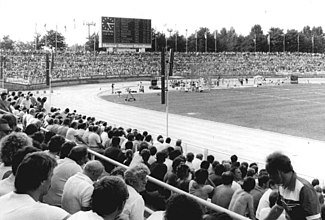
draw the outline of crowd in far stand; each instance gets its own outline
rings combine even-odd
[[[203,159],[203,154],[184,153],[181,139],[175,140],[161,135],[154,137],[147,131],[140,131],[135,128],[112,127],[108,122],[97,120],[93,117],[80,114],[75,110],[57,108],[48,106],[46,98],[34,97],[32,93],[12,92],[1,94],[0,109],[7,112],[0,117],[0,220],[23,219],[27,220],[48,219],[58,220],[69,219],[121,219],[140,220],[145,218],[145,206],[156,211],[146,218],[150,220],[228,220],[233,218],[226,212],[217,212],[204,207],[187,195],[175,193],[146,180],[150,176],[190,194],[248,218],[261,220],[268,219],[314,220],[325,219],[324,190],[315,178],[311,183],[297,176],[289,158],[281,153],[275,152],[267,157],[265,169],[258,167],[256,163],[249,164],[239,159],[235,154],[218,162],[212,154]],[[128,166],[127,170],[100,159],[89,160],[88,148]]]
[[[310,74],[324,74],[325,68],[325,63],[324,54],[298,53],[247,53],[231,52],[209,53],[180,53],[176,52],[174,58],[174,65],[173,74],[178,76],[201,75],[218,75],[224,77],[252,77],[257,75],[268,76],[280,75],[293,73]],[[56,80],[79,79],[93,77],[145,76],[158,76],[160,73],[160,64],[161,56],[159,52],[136,53],[125,52],[123,53],[110,53],[102,52],[95,55],[91,53],[80,53],[67,51],[57,53],[54,58],[52,75],[52,80]],[[45,52],[37,51],[20,52],[16,51],[6,51],[1,54],[4,58],[4,71],[6,78],[21,79],[34,83],[44,83],[45,77]]]

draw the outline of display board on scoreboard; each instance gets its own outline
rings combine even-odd
[[[120,18],[118,17],[101,17],[101,24],[100,43],[101,47],[112,48],[151,48],[151,20],[149,19]]]

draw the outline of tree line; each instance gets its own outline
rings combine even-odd
[[[246,36],[237,34],[234,28],[211,31],[207,27],[202,27],[194,33],[190,33],[188,36],[180,35],[176,32],[170,31],[169,36],[152,28],[152,47],[148,51],[160,51],[164,48],[173,49],[178,52],[285,52],[296,52],[321,53],[325,53],[325,39],[322,27],[314,27],[306,26],[300,31],[294,29],[290,29],[285,32],[279,28],[270,28],[268,32],[263,32],[262,27],[257,24],[251,28],[250,33]],[[39,50],[45,46],[50,47],[54,47],[60,50],[64,50],[68,48],[64,35],[54,30],[50,30],[44,35],[36,35],[34,41],[30,42],[12,41],[9,36],[3,36],[0,42],[0,49],[12,50],[16,49],[21,50]],[[72,45],[69,49],[81,51],[81,50],[94,51],[102,50],[99,46],[99,38],[98,34],[93,34],[88,38],[84,45]]]

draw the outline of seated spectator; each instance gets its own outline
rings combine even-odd
[[[11,173],[12,163],[13,157],[18,150],[23,148],[24,147],[28,146],[32,146],[32,139],[25,134],[26,133],[18,132],[14,132],[1,139],[0,143],[1,153],[1,159],[2,163],[0,165],[0,180],[4,178],[4,177],[8,177]]]
[[[144,191],[147,183],[147,177],[150,173],[150,171],[147,166],[144,166],[146,165],[140,163],[140,164],[135,165],[128,168],[125,172],[124,176],[127,187],[129,193],[129,197],[126,201],[124,208],[121,214],[121,218],[126,218],[130,220],[139,220],[144,219],[144,210],[145,206],[144,201],[142,197],[139,193]]]
[[[260,212],[263,208],[267,208],[270,207],[269,201],[269,197],[270,195],[273,191],[277,191],[278,193],[278,185],[274,183],[274,181],[273,180],[269,180],[268,184],[268,188],[264,193],[260,199],[258,205],[256,212],[256,218],[259,219],[260,219]]]
[[[8,121],[2,118],[0,118],[0,140],[4,137],[12,132],[12,131],[9,125]]]
[[[209,179],[213,182],[216,187],[222,184],[222,173],[225,172],[225,169],[223,165],[222,164],[218,164],[214,167],[214,171],[210,176],[209,174]]]
[[[183,194],[175,194],[171,196],[167,202],[166,209],[165,211],[158,211],[152,214],[147,220],[202,220],[203,218],[203,211],[199,203]]]
[[[268,207],[261,209],[260,216],[259,215],[259,220],[265,220],[272,208],[276,203],[276,202],[278,198],[278,192],[279,191],[275,190],[271,192],[269,196],[269,207]],[[285,220],[287,219],[285,215],[285,212],[284,212],[276,219],[279,220]]]
[[[18,167],[26,155],[34,152],[39,151],[39,149],[30,146],[26,146],[18,150],[13,157],[12,166],[12,172],[9,177],[4,179],[0,181],[0,197],[6,194],[15,190],[14,184],[17,171]]]
[[[67,212],[60,208],[38,202],[43,195],[46,194],[49,188],[54,167],[56,166],[56,160],[44,152],[34,152],[34,153],[27,155],[23,160],[17,169],[15,181],[15,191],[0,197],[0,215],[1,219],[27,219],[62,220],[67,219],[69,215]]]
[[[94,189],[93,184],[103,174],[104,168],[102,164],[98,160],[94,160],[86,163],[86,164],[82,173],[77,173],[68,179],[64,186],[62,197],[62,208],[71,214],[73,214],[81,210],[86,211],[90,210],[91,204],[91,197]]]
[[[263,175],[258,177],[258,184],[256,185],[255,186],[253,190],[251,190],[250,194],[252,195],[254,204],[254,212],[256,212],[259,202],[263,194],[264,194],[268,187],[268,183],[269,179],[268,175]]]
[[[222,173],[222,185],[217,186],[214,190],[211,202],[226,209],[228,209],[230,202],[235,191],[233,190],[231,186],[233,181],[233,174],[229,171]]]
[[[188,193],[189,191],[189,184],[191,180],[192,175],[191,175],[189,167],[185,164],[180,164],[177,168],[176,174],[177,176],[177,180],[176,187]]]
[[[211,185],[207,185],[205,184],[208,178],[208,171],[205,169],[200,169],[195,172],[195,176],[194,180],[191,180],[189,184],[189,193],[198,197],[205,200],[212,196],[213,189],[214,189]]]
[[[54,135],[50,140],[48,144],[48,150],[44,151],[50,154],[49,155],[53,156],[55,159],[59,159],[59,157],[62,146],[65,142],[66,141],[65,138],[59,135]]]
[[[64,158],[58,166],[54,169],[53,176],[51,180],[51,186],[47,194],[44,196],[43,201],[48,204],[57,206],[61,207],[61,202],[63,191],[64,186],[66,182],[70,177],[79,172],[83,172],[81,166],[85,164],[88,159],[87,147],[83,146],[75,146],[69,153],[68,157]]]
[[[238,214],[245,216],[247,216],[251,219],[256,219],[255,217],[254,210],[253,197],[249,194],[252,189],[254,189],[255,185],[255,179],[251,177],[246,177],[243,182],[243,184],[242,189],[235,191],[233,195],[228,209]]]
[[[72,215],[68,220],[97,219],[114,220],[119,218],[119,214],[120,215],[129,196],[129,194],[126,185],[122,179],[118,177],[112,176],[104,177],[94,184],[94,188],[92,196],[92,210],[84,212],[85,211],[80,211]]]

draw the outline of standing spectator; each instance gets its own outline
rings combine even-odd
[[[255,185],[255,179],[251,177],[246,177],[243,182],[243,184],[242,189],[237,190],[233,195],[228,209],[234,212],[243,216],[249,216],[250,218],[255,220],[254,208],[253,201],[253,197],[249,194],[252,189],[254,189]]]
[[[269,155],[266,162],[266,168],[271,178],[275,183],[280,184],[279,189],[279,195],[280,197],[276,205],[272,207],[272,209],[269,214],[265,219],[268,220],[277,219],[281,214],[284,209],[291,219],[298,220],[321,220],[320,210],[320,206],[318,197],[316,192],[312,185],[307,181],[302,178],[298,177],[293,169],[290,159],[285,155],[279,152],[276,152]]]
[[[18,219],[53,220],[63,220],[68,218],[69,214],[65,211],[63,209],[38,202],[43,195],[46,194],[49,188],[54,167],[56,166],[56,161],[50,156],[43,152],[34,152],[34,153],[27,155],[20,164],[17,171],[15,181],[15,191],[0,197],[0,219]]]
[[[178,139],[175,144],[174,150],[175,148],[175,150],[179,150],[181,153],[182,154],[183,154],[183,150],[182,141],[181,139]]]
[[[93,184],[102,174],[104,169],[103,165],[98,160],[94,160],[86,163],[85,167],[82,173],[80,171],[68,179],[64,186],[62,197],[62,208],[71,214],[73,214],[81,210],[86,211],[90,210],[90,203],[92,194],[94,189]]]
[[[125,203],[129,196],[129,194],[126,185],[123,180],[119,177],[112,176],[104,177],[94,184],[94,188],[92,196],[92,210],[86,212],[80,211],[71,216],[68,220],[83,220],[81,219],[87,220],[91,219],[96,220],[94,219],[100,220],[98,219],[113,220],[118,219],[119,216],[124,207]]]
[[[130,167],[126,170],[124,175],[126,184],[127,184],[127,188],[129,193],[129,197],[126,201],[124,208],[121,215],[122,219],[126,217],[127,219],[132,220],[139,220],[144,219],[144,210],[145,206],[144,201],[142,197],[139,193],[144,191],[147,183],[147,177],[150,173],[150,171],[146,165],[142,164],[137,164],[131,167]]]

